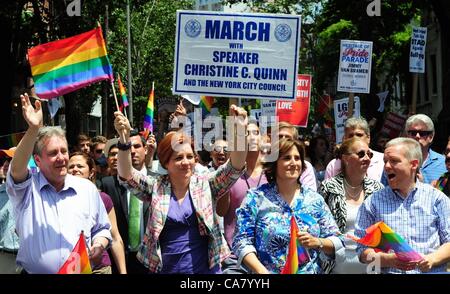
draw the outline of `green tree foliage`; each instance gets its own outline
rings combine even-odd
[[[134,126],[141,127],[152,85],[155,81],[155,98],[172,96],[172,85],[176,20],[176,10],[183,9],[192,9],[193,1],[178,1],[163,0],[159,1],[149,1],[133,8],[131,13],[132,49],[132,69]],[[115,71],[121,74],[127,89],[129,84],[127,73],[127,35],[125,7],[113,9],[110,23],[111,29],[108,34],[108,41],[111,58]]]
[[[26,78],[31,76],[29,65],[26,60],[26,52],[31,47],[51,41],[65,38],[91,30],[100,23],[104,31],[108,22],[108,32],[106,33],[108,54],[112,62],[114,72],[121,74],[128,88],[127,71],[127,41],[126,18],[126,0],[98,0],[80,1],[81,5],[80,16],[68,16],[66,11],[67,7],[73,1],[28,1],[7,1],[0,10],[0,15],[10,28],[7,40],[10,44],[12,58],[11,65],[7,70],[15,80],[7,83],[13,84],[17,83],[16,88],[25,89]],[[155,81],[157,97],[171,96],[174,44],[177,9],[191,9],[194,2],[185,0],[178,1],[162,0],[132,0],[131,5],[132,60],[134,103],[135,125],[141,126],[152,81]],[[71,144],[80,130],[80,122],[88,120],[87,114],[91,112],[94,103],[99,97],[108,95],[108,118],[107,122],[109,130],[105,135],[112,136],[112,113],[115,109],[115,101],[110,97],[111,88],[108,82],[104,81],[65,95],[66,108],[65,112],[68,138]]]

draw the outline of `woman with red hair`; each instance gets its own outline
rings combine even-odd
[[[217,200],[224,195],[245,170],[246,151],[234,151],[230,153],[230,160],[210,174],[195,174],[194,167],[197,162],[192,140],[181,132],[170,132],[158,143],[157,154],[162,166],[168,171],[168,175],[154,176],[144,176],[132,168],[130,153],[130,147],[129,136],[131,128],[128,120],[121,112],[115,112],[115,127],[120,136],[119,142],[118,167],[119,181],[141,200],[151,202],[148,223],[137,257],[152,273],[176,274],[207,274],[220,273],[220,264],[230,253],[219,227],[218,219],[214,212]],[[245,128],[236,132],[244,135],[247,122],[247,114],[245,110],[232,104],[230,108],[230,115],[234,117],[238,128]],[[237,141],[246,139],[237,137]]]

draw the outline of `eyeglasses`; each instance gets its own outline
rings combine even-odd
[[[215,146],[214,148],[214,152],[215,151],[219,153],[223,151],[224,153],[228,152],[228,147],[226,146]]]
[[[449,163],[450,161],[450,157],[446,157],[445,159],[445,163]]]
[[[416,137],[416,136],[418,133],[420,137],[425,137],[430,135],[434,132],[432,131],[425,131],[413,130],[409,130],[408,129],[407,134],[412,137]]]
[[[373,153],[369,150],[367,150],[367,152],[363,150],[362,150],[358,152],[350,153],[351,154],[356,154],[360,160],[361,159],[364,158],[366,153],[370,160],[373,156]]]
[[[95,150],[95,153],[100,154],[104,153],[103,152],[103,150],[102,149],[99,149]]]

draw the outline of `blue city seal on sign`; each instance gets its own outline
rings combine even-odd
[[[185,23],[185,31],[186,35],[192,38],[198,37],[201,31],[201,25],[197,20],[193,19],[190,20]]]
[[[275,38],[280,42],[284,42],[288,41],[291,37],[292,33],[292,31],[289,25],[285,24],[280,24],[278,25],[277,25],[274,32],[275,34]]]

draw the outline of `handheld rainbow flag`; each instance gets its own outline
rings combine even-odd
[[[8,148],[17,146],[20,141],[24,135],[25,133],[26,132],[21,132],[19,133],[14,133],[6,135],[0,136],[0,148],[3,149],[8,149]]]
[[[211,109],[214,102],[214,97],[208,96],[201,96],[200,106],[205,113],[208,114],[211,112]]]
[[[92,274],[92,271],[87,251],[87,248],[85,238],[83,231],[80,234],[79,239],[70,255],[66,261],[60,269],[59,268],[58,274]]]
[[[112,67],[108,58],[105,44],[100,26],[90,31],[68,38],[39,45],[28,50],[28,55],[37,95],[41,98],[49,99],[66,94],[87,86],[95,82],[108,79],[113,82]]]
[[[129,105],[128,100],[126,94],[126,92],[125,87],[124,87],[119,74],[118,75],[117,80],[119,87],[119,92],[122,98],[123,107],[127,107]]]
[[[292,216],[290,222],[290,239],[287,258],[286,259],[286,264],[280,274],[296,274],[298,271],[299,265],[301,265],[308,262],[310,258],[308,253],[305,248],[299,245],[297,236],[299,231],[299,229],[294,216]]]
[[[144,129],[150,131],[148,132],[153,132],[153,127],[154,107],[154,81],[152,84],[152,89],[149,98],[147,106],[146,113],[144,117],[144,121],[143,123]]]
[[[382,221],[380,221],[371,226],[366,229],[366,235],[359,239],[354,236],[346,235],[350,238],[359,243],[369,247],[374,248],[379,251],[387,252],[393,250],[397,257],[399,259],[403,261],[408,262],[418,261],[422,259],[422,256],[410,247],[406,241],[399,235],[396,233],[387,225]]]
[[[450,172],[446,172],[443,176],[440,177],[436,183],[435,188],[439,189],[440,191],[444,191],[445,188],[447,184],[448,180],[450,176]]]

